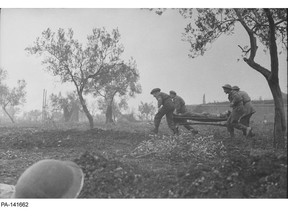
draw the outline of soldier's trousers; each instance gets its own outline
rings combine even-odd
[[[250,126],[250,119],[253,113],[251,113],[249,114],[244,116],[240,118],[240,123],[245,126],[248,127]],[[242,130],[244,135],[246,135],[246,129],[244,130]]]
[[[250,123],[250,119],[253,113],[246,115],[242,117],[241,116],[240,122],[244,125],[248,127],[249,127]]]
[[[244,136],[245,134],[246,136],[246,131],[248,126],[249,128],[249,119],[251,118],[246,119],[245,117],[243,122],[242,118],[239,122],[235,120],[229,123],[227,128],[228,130],[228,131],[233,138],[234,134],[234,128],[239,129],[237,130],[242,130]]]
[[[177,123],[181,124],[188,130],[196,130],[190,125],[189,125],[187,120],[185,119],[180,119],[176,121],[178,122]]]
[[[228,127],[227,126],[228,131],[232,137],[233,135],[234,137],[234,128],[239,129],[237,130],[242,130],[245,135],[246,131],[248,126],[249,128],[249,122],[247,126],[247,119],[244,118],[244,122],[241,121],[241,117],[243,116],[244,112],[243,106],[239,106],[239,107],[233,109],[230,116],[229,117],[227,121]]]
[[[173,119],[173,114],[174,108],[170,108],[162,107],[156,114],[154,118],[154,123],[156,132],[158,132],[158,129],[160,125],[161,120],[164,115],[166,115],[166,118],[168,126],[175,134],[176,132],[176,130]]]
[[[245,135],[248,126],[246,126],[240,122],[234,121],[232,122],[230,122],[227,128],[229,129],[227,130],[231,133],[229,134],[233,134],[234,132],[234,128],[239,129],[237,130],[242,130]]]

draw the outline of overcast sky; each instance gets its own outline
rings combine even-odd
[[[262,75],[249,67],[243,60],[237,61],[241,56],[241,51],[238,46],[249,45],[248,36],[241,26],[235,30],[235,34],[231,36],[222,36],[213,44],[205,55],[192,59],[188,57],[189,49],[189,43],[181,41],[181,35],[189,20],[185,20],[176,10],[169,10],[161,16],[147,10],[133,9],[2,9],[1,16],[1,67],[9,72],[7,82],[10,87],[15,86],[18,79],[25,79],[27,83],[27,102],[24,107],[25,110],[42,109],[42,89],[47,89],[49,95],[60,91],[64,93],[75,88],[72,84],[62,84],[49,73],[44,71],[44,67],[41,63],[41,57],[29,56],[24,49],[28,46],[32,45],[36,38],[48,27],[55,31],[59,28],[72,28],[76,39],[85,44],[87,35],[91,33],[93,28],[105,27],[109,32],[114,28],[118,28],[121,35],[121,41],[125,49],[123,58],[128,60],[131,56],[136,60],[143,92],[134,99],[129,99],[129,105],[137,111],[140,101],[157,103],[150,93],[151,89],[157,87],[161,88],[163,92],[175,91],[189,104],[201,104],[204,93],[206,97],[206,102],[221,101],[227,100],[227,96],[223,92],[221,86],[227,83],[238,86],[249,93],[252,99],[271,99],[272,95],[266,81]],[[283,92],[287,93],[287,68],[286,53],[279,57],[280,63],[279,71],[280,85]],[[255,60],[269,69],[270,65],[269,56],[262,53]]]

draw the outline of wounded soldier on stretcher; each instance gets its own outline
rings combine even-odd
[[[208,123],[210,122],[214,122],[227,121],[231,113],[230,111],[225,111],[225,112],[218,114],[213,114],[205,112],[200,113],[188,112],[183,113],[179,114],[173,114],[173,120],[176,126],[178,133],[179,133],[178,125],[183,125],[187,130],[191,131],[194,135],[198,133],[199,132],[190,125],[193,124],[190,122],[189,124],[188,120],[198,121],[202,122],[206,122],[204,123],[193,123],[194,124],[208,124],[222,126],[226,126],[226,124],[218,124]]]
[[[174,114],[173,117],[176,124],[178,120],[179,121],[186,119],[187,120],[205,121],[226,121],[229,117],[231,113],[232,112],[228,110],[222,113],[217,113],[219,114],[205,112],[199,113],[191,112],[187,112],[180,114]]]

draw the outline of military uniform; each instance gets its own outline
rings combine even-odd
[[[239,91],[239,87],[238,86],[234,86],[233,89],[234,90],[240,95],[243,101],[244,110],[244,114],[241,116],[239,121],[244,125],[248,127],[249,127],[250,123],[250,119],[251,117],[256,111],[253,106],[251,102],[251,99],[248,94],[244,91]],[[246,135],[246,131],[243,131],[243,134]],[[253,135],[252,131],[251,134]]]
[[[175,106],[176,114],[183,114],[187,112],[185,104],[185,102],[180,96],[176,95],[173,99],[174,105]]]
[[[155,128],[153,131],[156,133],[158,133],[158,129],[160,125],[161,120],[164,115],[166,115],[166,120],[169,127],[173,132],[175,135],[177,132],[177,130],[174,124],[173,117],[173,113],[175,109],[174,104],[171,97],[167,94],[162,92],[159,92],[158,96],[156,97],[158,104],[158,108],[160,108],[156,114],[154,118],[154,124]],[[155,91],[159,91],[161,89],[153,89],[151,92],[152,95]]]
[[[241,118],[245,124],[249,124],[246,126],[250,126],[249,125],[250,118],[256,111],[252,105],[251,100],[249,96],[246,92],[242,91],[239,91],[238,94],[242,97],[243,101],[243,104],[245,112],[244,114]]]
[[[232,107],[232,111],[230,116],[227,121],[228,127],[227,127],[229,131],[231,136],[234,136],[234,128],[236,128],[243,131],[244,134],[246,134],[246,130],[247,132],[249,126],[244,125],[243,123],[239,121],[241,118],[245,113],[244,105],[243,104],[243,100],[241,96],[238,92],[234,91],[233,90],[230,94],[229,92],[228,99],[229,99],[231,104],[229,105]],[[249,129],[250,131],[250,128]]]
[[[242,97],[236,92],[232,92],[229,96],[231,100],[230,105],[232,109],[231,118],[231,122],[236,121],[238,121],[243,114],[245,113],[243,103]]]
[[[173,99],[174,107],[175,105],[176,114],[183,114],[187,113],[187,108],[186,110],[185,102],[180,96],[176,95],[175,95]],[[178,122],[184,124],[183,126],[188,130],[190,130],[195,134],[199,132],[196,130],[191,126],[187,124],[186,125],[187,121],[186,119],[180,119],[182,120],[178,120]]]

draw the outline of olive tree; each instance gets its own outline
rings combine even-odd
[[[31,54],[37,54],[43,57],[42,64],[45,65],[47,70],[54,76],[60,77],[62,83],[69,82],[74,84],[81,106],[89,121],[90,128],[94,127],[93,118],[88,109],[84,96],[84,91],[89,85],[90,80],[98,80],[106,71],[102,69],[108,67],[114,68],[112,67],[119,64],[123,61],[119,58],[124,50],[123,46],[119,43],[120,35],[118,29],[113,29],[111,33],[108,33],[105,28],[95,28],[92,30],[92,34],[87,36],[87,42],[85,46],[76,39],[74,39],[74,33],[72,29],[65,30],[61,28],[54,32],[49,27],[47,30],[43,31],[40,37],[37,37],[33,45],[24,49]]]
[[[11,110],[16,110],[15,107],[24,103],[25,103],[26,99],[26,94],[25,87],[26,89],[26,84],[25,80],[18,80],[17,83],[17,87],[10,88],[3,82],[6,78],[7,73],[4,69],[0,69],[0,104],[3,110],[9,118],[13,124],[15,122],[13,118],[13,114],[9,114],[8,110],[6,109],[9,107],[13,109]]]
[[[130,97],[134,97],[137,94],[141,93],[141,86],[138,82],[140,77],[137,68],[136,63],[134,59],[131,59],[126,63],[119,64],[113,67],[106,67],[105,77],[104,75],[99,79],[91,83],[92,87],[88,88],[88,91],[93,92],[94,95],[103,97],[102,105],[104,102],[106,109],[106,123],[113,123],[113,110],[114,98],[117,96],[121,98],[120,104],[119,102],[120,107],[126,107],[123,105],[127,104],[126,100]]]
[[[111,100],[103,95],[103,96],[98,99],[98,109],[102,112],[100,113],[105,114],[106,120],[106,124],[113,123],[111,124],[115,124],[116,117],[117,118],[118,118],[122,115],[122,111],[124,111],[128,109],[129,107],[128,108],[127,98],[125,97],[120,97],[120,100],[118,100],[114,99],[112,105],[111,104]]]
[[[151,101],[151,103],[149,103],[141,101],[139,107],[138,105],[138,110],[140,113],[139,117],[141,118],[139,119],[146,120],[152,120],[154,115],[156,112],[156,108]]]
[[[63,111],[63,115],[64,119],[65,122],[72,121],[78,122],[79,121],[79,117],[80,105],[79,100],[77,96],[76,92],[69,92],[66,97],[63,97],[61,93],[60,91],[58,95],[54,94],[51,94],[50,97],[51,105],[55,111],[59,110]]]
[[[279,83],[279,62],[278,55],[283,51],[287,53],[287,10],[274,8],[269,9],[255,8],[251,9],[243,8],[232,9],[226,8],[225,9],[219,8],[199,9],[184,8],[182,9],[177,9],[184,18],[191,20],[185,29],[182,38],[190,44],[190,51],[189,56],[193,58],[204,55],[210,44],[217,40],[221,36],[225,34],[228,35],[234,33],[235,26],[239,23],[247,34],[248,44],[244,45],[238,45],[241,49],[243,53],[242,58],[247,65],[264,76],[267,82],[273,96],[275,108],[274,127],[274,148],[285,148],[285,139],[286,125],[284,105],[281,91]],[[270,68],[266,68],[258,63],[255,58],[259,52],[257,43],[262,43],[269,52],[270,58]],[[157,8],[156,13],[160,15],[166,10]]]

